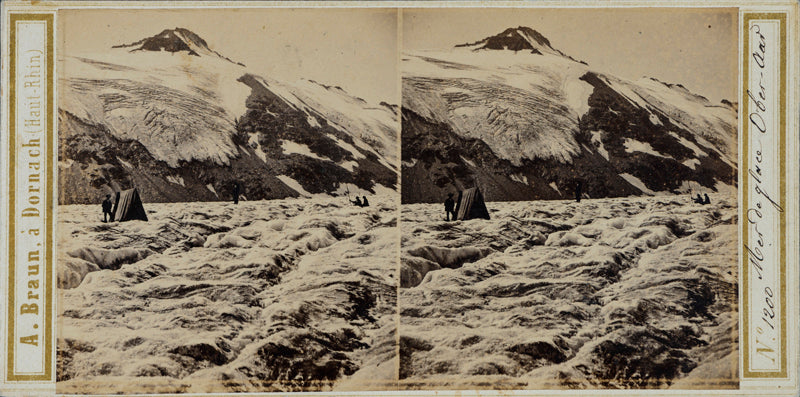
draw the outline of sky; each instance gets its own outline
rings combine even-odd
[[[403,11],[403,50],[438,49],[452,48],[456,44],[472,42],[497,34],[510,27],[525,26],[535,29],[550,41],[551,46],[576,59],[585,61],[594,70],[633,80],[646,76],[670,83],[680,83],[693,92],[704,96],[716,103],[723,99],[735,101],[737,97],[738,43],[737,10],[732,8],[687,9],[683,8],[549,9],[407,9]]]
[[[399,38],[396,11],[392,9],[279,9],[127,10],[63,10],[59,12],[61,54],[102,52],[114,45],[134,42],[154,35],[167,28],[185,27],[206,40],[210,48],[235,61],[244,63],[254,73],[287,80],[305,78],[331,85],[339,85],[352,94],[374,103],[382,101],[399,104],[398,63]],[[710,8],[700,9],[670,8],[563,9],[444,8],[440,9],[403,9],[402,50],[451,48],[457,44],[476,41],[498,33],[509,27],[528,26],[538,31],[550,40],[552,46],[577,59],[585,61],[595,70],[634,80],[647,76],[671,83],[679,83],[714,102],[737,99],[737,10],[729,8]]]
[[[249,9],[229,10],[217,9],[195,10],[63,10],[58,13],[61,54],[72,55],[107,51],[114,45],[131,43],[157,34],[165,29],[186,28],[203,38],[211,49],[234,61],[244,63],[252,73],[290,81],[303,78],[330,85],[339,85],[351,94],[377,104],[380,100],[399,105],[398,74],[397,65],[399,44],[396,11],[389,9]]]

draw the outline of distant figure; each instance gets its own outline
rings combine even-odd
[[[711,203],[708,195],[706,194],[704,194],[704,199],[703,204],[709,204]]]
[[[576,202],[580,202],[582,193],[582,182],[579,181],[577,184],[575,191],[575,196]]]
[[[699,192],[696,197],[696,198],[693,199],[694,202],[699,204],[703,204],[704,202],[704,200],[700,194]]]
[[[444,203],[445,210],[446,214],[446,219],[447,221],[456,220],[456,214],[454,210],[455,206],[455,202],[453,199],[454,194],[453,193],[449,193],[447,198]],[[452,214],[452,220],[450,216],[450,215]]]
[[[234,183],[233,192],[233,200],[234,204],[238,204],[240,191],[240,186],[238,182],[236,182]]]
[[[369,203],[366,197],[367,196],[362,196],[363,198],[362,207],[368,207],[369,205]]]
[[[359,197],[357,196],[356,195],[356,200],[351,202],[356,206],[362,207],[363,205]]]
[[[103,217],[103,222],[105,223],[108,221],[114,222],[114,216],[112,212],[112,207],[113,205],[111,200],[110,199],[111,195],[107,193],[106,198],[102,203]]]

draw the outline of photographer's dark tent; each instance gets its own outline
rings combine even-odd
[[[471,188],[460,192],[455,210],[456,216],[456,220],[483,219],[490,219],[490,216],[485,204],[483,196],[478,188]]]
[[[133,220],[140,220],[147,221],[148,219],[140,197],[138,192],[135,188],[116,193],[116,198],[113,211],[114,219],[119,222]]]

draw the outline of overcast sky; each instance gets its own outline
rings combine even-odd
[[[633,8],[598,9],[435,9],[403,10],[403,42],[404,50],[450,48],[457,44],[472,42],[497,34],[510,27],[525,26],[531,27],[549,39],[553,47],[577,59],[585,61],[595,70],[609,72],[620,77],[636,80],[643,76],[653,77],[669,83],[679,83],[714,102],[724,99],[735,101],[737,97],[737,26],[738,10],[730,8],[682,9]]]
[[[185,10],[64,10],[59,13],[61,48],[66,54],[105,51],[113,45],[132,42],[154,35],[167,28],[184,27],[204,38],[212,49],[236,61],[244,63],[251,71],[281,79],[304,78],[341,86],[351,93],[374,102],[383,101],[398,103],[397,65],[398,35],[396,12],[391,9],[217,9]],[[497,9],[407,9],[403,11],[402,44],[405,49],[440,49],[494,35],[509,27],[528,26],[538,31],[550,40],[552,46],[577,59],[585,61],[594,69],[634,80],[644,76],[654,77],[666,82],[682,84],[692,91],[716,102],[722,99],[736,100],[737,58],[737,10],[728,8],[686,9]]]
[[[397,12],[390,9],[285,9],[185,10],[63,10],[58,13],[62,55],[108,51],[111,46],[123,43],[128,44],[176,27],[187,28],[202,37],[211,49],[235,61],[244,63],[252,72],[280,79],[305,78],[332,85],[339,85],[352,94],[376,103],[383,101],[399,104],[397,76],[398,43]]]

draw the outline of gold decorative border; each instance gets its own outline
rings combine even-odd
[[[750,322],[749,277],[748,267],[749,259],[747,255],[742,255],[742,265],[741,272],[743,281],[741,291],[743,303],[743,320],[742,327],[743,342],[741,351],[743,363],[743,380],[750,378],[759,379],[768,378],[788,378],[787,361],[788,350],[787,345],[787,335],[788,331],[786,321],[787,303],[786,279],[787,275],[786,262],[786,211],[780,213],[779,231],[780,241],[779,262],[778,266],[780,310],[780,371],[749,371],[750,358],[749,351],[750,341],[749,326]],[[786,57],[787,49],[787,12],[761,13],[743,13],[741,28],[743,40],[743,50],[740,55],[743,59],[742,70],[742,93],[747,91],[750,62],[749,24],[751,20],[778,20],[781,51],[779,65],[779,130],[778,134],[779,160],[779,187],[780,191],[779,204],[786,209],[786,154],[785,141],[787,132],[786,127],[787,62]],[[740,210],[743,215],[748,208],[749,168],[749,123],[743,117],[742,128],[742,164],[740,171],[742,178],[742,203]],[[748,228],[743,221],[747,217],[740,217],[740,225],[742,225],[742,244],[748,241]],[[749,99],[743,94],[741,116],[749,114]]]
[[[8,153],[9,165],[8,206],[9,210],[8,229],[8,298],[7,351],[7,381],[53,381],[52,359],[53,355],[52,337],[53,333],[53,304],[54,298],[52,289],[54,265],[53,252],[53,221],[54,217],[53,194],[53,185],[54,177],[52,168],[55,161],[53,149],[55,145],[54,136],[55,132],[53,112],[54,96],[54,13],[9,13],[9,130]],[[15,206],[16,178],[16,21],[44,21],[46,25],[46,82],[47,86],[46,111],[46,128],[45,178],[44,215],[43,220],[45,225],[44,252],[45,281],[42,287],[42,294],[44,302],[44,322],[42,343],[44,344],[44,375],[17,375],[14,370],[15,343],[15,316],[16,304],[15,300],[16,248],[15,222],[16,210]]]

